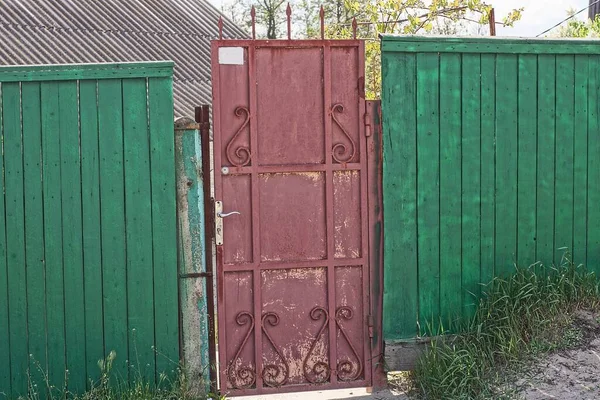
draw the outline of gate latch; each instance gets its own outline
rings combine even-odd
[[[241,215],[241,213],[237,211],[233,211],[228,213],[223,213],[223,205],[222,201],[215,201],[215,242],[217,246],[223,245],[223,218],[225,218],[234,215]]]

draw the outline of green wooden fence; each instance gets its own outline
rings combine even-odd
[[[481,293],[481,284],[513,271],[515,263],[524,267],[538,261],[548,264],[559,261],[565,247],[571,249],[574,260],[600,272],[600,131],[598,94],[600,90],[600,41],[429,38],[387,36],[382,39],[384,155],[385,269],[384,321],[385,339],[390,341],[415,337],[430,324],[447,323],[473,313],[476,296]]]
[[[99,376],[98,361],[112,351],[117,352],[112,373],[126,380],[138,374],[153,382],[161,371],[171,371],[179,358],[178,327],[176,217],[173,125],[172,62],[155,63],[20,67],[0,67],[0,121],[3,150],[0,156],[2,195],[0,201],[0,391],[10,397],[27,393],[28,374],[43,394],[45,372],[51,384],[60,389],[67,380],[70,391],[81,391]]]

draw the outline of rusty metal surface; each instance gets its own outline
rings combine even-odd
[[[348,387],[367,387],[372,383],[370,298],[371,294],[370,243],[367,137],[365,127],[365,105],[360,82],[364,80],[364,42],[357,40],[274,41],[222,40],[213,42],[215,199],[223,202],[223,213],[241,212],[223,219],[223,245],[217,247],[219,370],[222,393],[240,395]],[[243,63],[219,64],[219,50],[223,47],[240,47],[243,51]]]

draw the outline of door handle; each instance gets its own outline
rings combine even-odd
[[[233,215],[241,215],[241,213],[237,211],[231,211],[233,212],[225,213],[221,212],[217,213],[217,216],[221,218],[225,218],[230,216]]]

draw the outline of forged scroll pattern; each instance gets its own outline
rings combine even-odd
[[[229,142],[226,148],[226,153],[228,161],[234,166],[241,167],[248,165],[251,160],[251,152],[249,147],[244,146],[240,146],[234,149],[233,144],[248,125],[250,120],[250,112],[247,107],[240,106],[235,109],[235,116],[242,117],[245,115],[244,121],[233,137]]]
[[[353,318],[353,312],[351,308],[346,306],[342,306],[337,309],[335,317],[336,324],[346,341],[349,345],[357,361],[358,367],[356,368],[350,360],[342,360],[338,362],[337,369],[337,375],[340,381],[348,382],[357,380],[361,375],[363,368],[362,361],[356,349],[352,343],[343,327],[341,322],[343,319],[350,320]]]
[[[325,308],[317,306],[310,311],[310,316],[313,320],[317,321],[324,317],[325,320],[307,354],[303,364],[303,372],[307,381],[313,384],[318,384],[328,382],[331,372],[331,371],[328,363],[321,361],[316,361],[312,367],[308,367],[308,362],[312,354],[324,331],[327,327],[329,323],[329,314]]]
[[[244,389],[252,387],[256,380],[256,374],[252,366],[237,366],[237,360],[240,359],[240,355],[255,327],[255,320],[253,315],[248,312],[239,312],[236,317],[236,321],[239,326],[250,324],[249,328],[235,355],[230,362],[227,373],[230,383],[234,389]]]
[[[273,387],[279,387],[284,385],[287,383],[289,376],[289,367],[282,353],[276,346],[272,338],[268,332],[266,326],[267,323],[272,326],[277,326],[280,321],[278,314],[272,312],[268,312],[263,315],[261,320],[262,330],[266,336],[269,342],[281,360],[283,365],[282,367],[274,364],[268,364],[264,365],[262,373],[263,382],[268,386]]]
[[[341,143],[337,143],[333,146],[332,151],[332,156],[335,161],[339,163],[346,163],[350,162],[355,158],[356,152],[356,145],[347,130],[343,127],[336,114],[337,113],[344,113],[344,107],[340,102],[332,106],[331,115],[333,120],[343,133],[347,139],[350,143],[350,151],[346,144]]]

